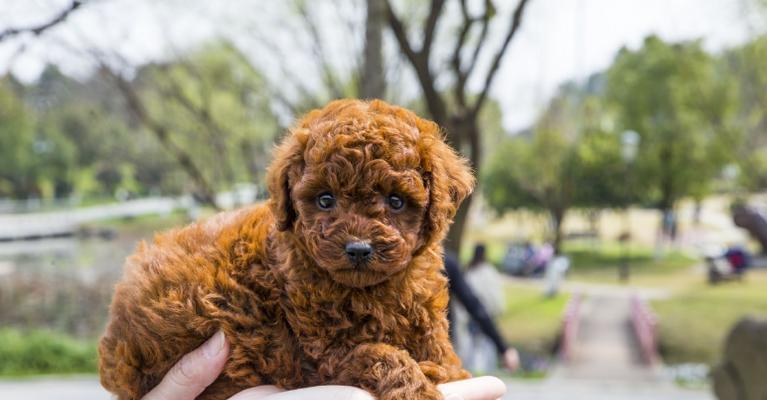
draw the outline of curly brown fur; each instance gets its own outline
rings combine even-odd
[[[268,204],[220,214],[202,222],[156,236],[153,245],[141,244],[136,253],[127,260],[124,279],[116,286],[109,324],[99,346],[101,383],[121,399],[138,399],[154,387],[175,362],[221,328],[232,346],[230,358],[221,376],[199,398],[223,399],[251,385],[272,384],[288,389],[323,384],[344,384],[362,387],[382,399],[439,399],[435,384],[468,377],[449,343],[446,316],[448,294],[442,270],[442,240],[459,204],[472,190],[474,181],[466,162],[444,143],[437,125],[406,110],[378,101],[339,100],[302,118],[278,147],[267,177],[271,198]],[[372,258],[358,265],[345,255],[345,243],[365,240],[373,246]],[[320,209],[316,198],[323,193],[332,193],[338,202],[331,210]],[[406,200],[404,208],[398,211],[386,201],[394,193]]]

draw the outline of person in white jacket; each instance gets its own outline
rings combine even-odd
[[[466,281],[482,303],[493,320],[497,319],[505,310],[506,306],[501,276],[495,267],[486,260],[486,246],[481,243],[476,245],[473,257],[469,264],[465,276]],[[492,341],[479,331],[478,327],[469,322],[468,331],[469,337],[467,345],[469,350],[466,354],[465,367],[469,370],[482,373],[497,369],[498,361],[496,349]]]

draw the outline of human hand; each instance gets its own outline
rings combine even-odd
[[[513,372],[519,367],[520,361],[519,355],[516,349],[512,348],[508,348],[504,353],[502,357],[505,368],[511,372]]]
[[[144,396],[142,400],[193,400],[220,375],[229,354],[229,347],[223,332],[218,332],[199,347],[183,357],[166,375],[158,386]],[[244,390],[228,400],[335,400],[339,398],[351,400],[374,400],[373,396],[360,388],[336,385],[318,386],[288,391],[269,385],[264,385]],[[505,384],[495,377],[480,377],[438,385],[446,400],[494,400],[505,394]]]
[[[208,386],[213,383],[220,374],[229,356],[229,346],[223,332],[219,331],[210,338],[198,348],[187,354],[172,367],[159,384],[143,397],[142,400],[194,400]]]
[[[248,389],[233,396],[228,400],[335,400],[339,399],[360,400],[375,400],[371,394],[361,389],[348,386],[334,386],[319,386],[287,391],[282,391],[274,386],[260,386]],[[442,393],[445,400],[492,400],[499,399],[506,391],[505,384],[497,378],[486,376],[441,384],[437,386]]]

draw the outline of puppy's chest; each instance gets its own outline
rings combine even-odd
[[[328,301],[314,303],[311,308],[287,315],[289,322],[297,334],[301,349],[310,360],[319,361],[330,356],[350,351],[360,343],[384,343],[410,351],[416,349],[421,338],[430,331],[431,322],[423,317],[427,313],[421,312],[419,305],[387,304],[358,304]],[[311,318],[312,323],[306,324],[307,318]]]

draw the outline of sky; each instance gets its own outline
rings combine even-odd
[[[637,48],[648,34],[655,34],[669,41],[701,39],[708,50],[717,52],[745,41],[762,31],[762,22],[746,0],[530,0],[521,29],[511,45],[491,90],[491,96],[501,104],[504,126],[509,131],[522,129],[532,124],[560,84],[568,80],[584,78],[609,66],[620,47]],[[186,0],[91,0],[65,23],[39,38],[24,36],[0,44],[0,74],[9,71],[24,81],[35,80],[46,63],[56,63],[64,72],[77,77],[86,77],[93,67],[91,48],[113,51],[132,64],[165,59],[219,35],[231,37],[267,75],[276,80],[285,78],[278,59],[288,60],[294,77],[312,76],[311,40],[301,36],[298,20],[287,21],[282,0],[220,0],[216,1]],[[335,14],[362,15],[364,9],[350,6],[351,0],[323,0],[317,11],[327,52],[340,70],[351,69],[350,53],[361,45],[361,37],[348,37],[348,32],[332,22]],[[0,30],[46,21],[70,0],[0,0]],[[508,18],[516,1],[498,0],[499,18]],[[493,39],[499,40],[505,28],[501,22],[491,30]],[[269,51],[258,42],[267,36],[278,49]],[[488,53],[480,61],[478,70],[487,67]],[[469,85],[478,89],[481,79],[474,79]],[[389,38],[389,51],[396,51],[393,41]],[[449,34],[449,27],[445,24],[443,35]],[[309,87],[319,83],[307,81]]]

